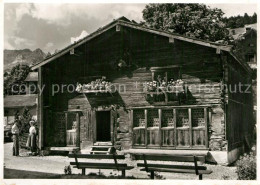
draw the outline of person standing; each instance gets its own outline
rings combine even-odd
[[[14,125],[12,127],[11,131],[13,135],[13,156],[19,156],[19,131],[18,124],[18,120],[15,120]]]
[[[34,125],[35,123],[33,120],[31,121],[30,122],[29,136],[28,138],[26,146],[31,150],[33,156],[35,153],[37,148],[36,145],[36,129]]]

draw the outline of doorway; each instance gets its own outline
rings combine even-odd
[[[110,111],[97,111],[96,114],[96,134],[96,141],[100,142],[104,142],[111,141],[111,137],[110,135],[111,131],[110,126],[111,121],[110,116]]]

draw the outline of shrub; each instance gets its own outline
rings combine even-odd
[[[69,165],[64,167],[64,171],[65,175],[71,175],[72,173],[71,166]]]
[[[237,162],[236,165],[237,167],[236,172],[238,175],[238,180],[256,180],[256,158],[253,154],[252,152],[249,154],[245,154],[242,156],[240,158]]]

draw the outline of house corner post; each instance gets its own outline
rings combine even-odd
[[[39,87],[41,90],[38,94],[38,108],[37,106],[38,112],[38,118],[39,134],[39,148],[42,149],[43,147],[43,96],[42,92],[43,94],[42,87],[43,89],[42,76],[42,67],[39,67],[38,70],[38,83]]]

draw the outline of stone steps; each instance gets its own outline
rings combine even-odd
[[[115,149],[112,145],[112,142],[110,146],[110,142],[109,145],[103,145],[105,143],[102,143],[102,145],[96,145],[92,146],[91,149],[90,154],[111,154],[115,153]]]

